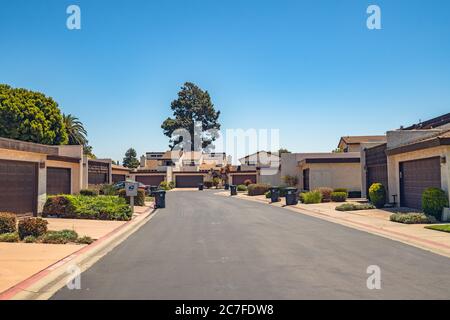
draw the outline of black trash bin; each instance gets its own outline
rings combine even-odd
[[[159,186],[155,186],[153,185],[151,186],[150,187],[150,196],[154,196],[154,192],[157,191],[158,187]]]
[[[158,208],[165,208],[165,197],[166,191],[164,190],[158,190],[154,192],[155,202],[155,207]]]
[[[237,195],[237,186],[235,185],[231,185],[229,186],[230,188],[230,195],[232,196]]]
[[[279,200],[280,194],[280,190],[278,186],[275,186],[270,188],[271,202],[278,202]]]
[[[229,186],[230,186],[227,182],[224,186],[225,191],[226,190],[229,190]]]
[[[203,183],[199,183],[201,184],[198,184],[198,190],[201,191],[205,188],[204,187]]]
[[[285,189],[286,193],[286,197],[285,195],[286,201],[286,205],[294,205],[298,204],[298,195],[297,188],[290,187]]]

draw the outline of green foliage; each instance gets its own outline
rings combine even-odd
[[[390,216],[390,220],[394,222],[404,223],[405,224],[422,224],[435,223],[436,221],[435,217],[431,216],[428,216],[422,213],[395,213]]]
[[[94,242],[94,241],[91,237],[87,236],[82,236],[84,237],[79,237],[76,241],[76,243],[81,244],[88,244],[88,245]]]
[[[93,152],[93,147],[89,145],[85,145],[83,148],[83,154],[87,156],[88,158],[92,159],[96,159],[96,157],[94,153]]]
[[[204,182],[204,187],[205,187],[209,189],[213,186],[213,181],[209,180],[205,181]]]
[[[282,177],[283,181],[287,186],[291,187],[295,187],[298,183],[298,178],[297,176],[293,176],[287,175]]]
[[[337,192],[344,192],[348,194],[348,190],[345,188],[336,188],[332,191]]]
[[[99,191],[95,189],[81,189],[80,191],[80,195],[87,196],[97,196],[99,195]]]
[[[345,202],[347,198],[347,192],[332,192],[331,195],[331,200],[334,202]]]
[[[16,89],[4,84],[0,84],[0,136],[7,138],[44,144],[55,145],[66,144],[68,139],[61,113],[57,103],[52,98],[48,97],[41,93],[31,91],[24,89]]]
[[[137,206],[145,206],[145,191],[140,189],[138,189],[138,194],[135,198],[134,196],[134,205]],[[119,197],[123,198],[125,199],[127,204],[130,204],[130,198],[126,196],[126,192],[124,189],[120,189],[118,193]]]
[[[52,215],[56,214],[62,218],[90,219],[103,220],[114,220],[127,221],[131,219],[132,215],[131,209],[124,199],[116,196],[101,196],[95,197],[79,195],[65,195],[63,196],[56,196],[48,197],[46,204],[44,205],[43,216]],[[64,200],[59,199],[56,201],[58,204],[57,211],[53,210],[55,207],[51,206],[57,197],[64,198]]]
[[[20,239],[18,234],[16,233],[2,233],[4,234],[0,234],[0,242],[19,242]]]
[[[113,184],[103,184],[100,186],[99,193],[102,195],[107,195],[112,196],[117,194],[117,191]]]
[[[70,114],[67,115],[63,114],[63,120],[65,128],[68,138],[68,145],[76,145],[87,146],[88,141],[87,138],[87,132],[82,122],[80,122],[78,118]]]
[[[38,241],[38,238],[37,238],[33,236],[26,236],[23,240],[23,242],[28,243],[34,243]]]
[[[172,181],[168,183],[167,181],[162,181],[159,186],[160,189],[168,191],[169,190],[173,189],[174,187],[174,183]]]
[[[384,186],[380,183],[375,183],[370,186],[369,191],[369,196],[371,203],[377,207],[378,208],[383,208],[386,202],[386,191]]]
[[[320,187],[316,189],[313,191],[317,191],[321,193],[322,197],[322,201],[325,202],[330,202],[331,200],[331,195],[333,191],[333,189],[332,188],[324,187]]]
[[[247,186],[243,185],[238,185],[237,187],[237,191],[241,191],[242,192],[247,191]]]
[[[438,188],[427,188],[422,194],[422,209],[425,214],[433,216],[440,221],[443,209],[444,208],[449,206],[448,197],[444,191]]]
[[[265,184],[251,184],[247,187],[248,191],[248,195],[251,196],[264,195],[269,190],[270,186],[271,185]]]
[[[287,149],[285,148],[281,148],[278,150],[278,154],[281,158],[281,154],[286,153],[292,153]]]
[[[24,219],[19,221],[18,226],[18,232],[20,239],[23,239],[28,236],[40,237],[41,236],[47,232],[47,228],[48,222],[45,220],[41,218],[26,218]]]
[[[301,194],[300,199],[303,203],[308,204],[312,204],[321,203],[322,201],[322,194],[320,191],[316,190],[317,191],[306,192]]]
[[[186,82],[183,86],[178,94],[178,98],[171,103],[171,108],[173,112],[174,118],[167,118],[161,126],[165,135],[170,138],[170,148],[172,149],[176,146],[180,147],[187,151],[198,151],[202,149],[207,149],[210,144],[217,139],[217,134],[206,133],[221,129],[218,120],[221,111],[216,112],[208,92],[201,89],[193,83]],[[190,133],[190,137],[184,137],[187,140],[183,140],[183,137],[174,133],[177,129],[185,129]],[[195,122],[201,122],[201,128],[195,129]],[[198,142],[202,145],[194,145]]]
[[[272,192],[269,191],[265,192],[265,198],[271,198],[271,193]]]
[[[138,160],[136,156],[137,156],[136,150],[132,148],[131,148],[126,151],[125,156],[123,159],[123,166],[129,168],[136,168],[140,165],[140,161]]]
[[[342,211],[350,211],[363,210],[376,209],[374,208],[376,207],[371,204],[362,204],[348,203],[344,203],[346,204],[342,204],[336,207],[335,210]]]
[[[440,225],[426,226],[425,228],[434,230],[444,232],[450,233],[450,224],[445,224],[447,225]]]
[[[53,244],[65,244],[70,242],[74,242],[78,239],[78,235],[75,231],[71,230],[63,230],[59,231],[49,231],[42,236],[41,236],[40,240],[44,243]]]
[[[221,179],[217,177],[214,177],[212,181],[214,187],[218,188],[218,187],[220,183]]]
[[[16,223],[17,225],[16,215],[11,213],[4,212],[0,212],[0,234],[7,233],[12,233],[16,232]]]

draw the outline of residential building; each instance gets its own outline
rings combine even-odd
[[[338,145],[338,150],[345,152],[360,152],[361,148],[361,145],[366,144],[378,144],[386,142],[386,135],[373,135],[371,136],[344,136],[340,138]]]

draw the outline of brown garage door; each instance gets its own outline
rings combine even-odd
[[[71,194],[71,169],[63,168],[59,168],[47,167],[47,194],[51,195],[62,194]]]
[[[185,176],[181,176],[177,175],[175,181],[176,179],[176,187],[179,188],[190,188],[199,187],[197,186],[201,183],[203,183],[203,176],[201,175]]]
[[[250,180],[253,182],[251,183],[256,183],[256,175],[248,174],[250,175],[233,175],[232,178],[232,182],[235,186],[236,185],[244,184],[245,180]]]
[[[439,157],[434,157],[425,159],[403,162],[400,163],[400,193],[401,205],[407,207],[421,209],[421,199],[423,191],[427,188],[432,187],[441,188],[440,159]]]
[[[135,179],[138,182],[140,182],[144,184],[144,185],[153,186],[159,186],[161,182],[165,180],[165,176],[163,175],[155,175],[153,176],[136,176]]]
[[[11,212],[21,214],[32,214],[36,215],[37,211],[38,166],[37,163],[24,162],[0,160],[0,211],[7,212]]]
[[[121,182],[126,180],[126,175],[114,174],[112,174],[112,182],[114,183]]]

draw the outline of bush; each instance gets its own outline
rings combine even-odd
[[[340,211],[350,211],[363,210],[376,209],[374,208],[376,207],[371,204],[358,204],[350,203],[346,203],[336,207],[335,210]]]
[[[247,186],[243,185],[238,185],[237,187],[237,191],[247,191]]]
[[[26,237],[22,240],[26,243],[33,243],[37,242],[37,238],[33,236],[28,236]]]
[[[204,186],[209,189],[213,186],[213,181],[207,180],[209,181],[204,181]]]
[[[116,220],[127,221],[131,219],[132,215],[131,209],[127,204],[125,199],[115,196],[100,196],[96,197],[76,195],[65,195],[63,196],[56,196],[64,198],[64,201],[59,208],[58,216],[62,218],[75,218],[88,219],[111,220]],[[45,206],[44,207],[43,216],[50,214],[49,208],[52,208],[49,203],[54,202],[53,197],[49,197]]]
[[[332,191],[335,192],[344,192],[348,194],[348,190],[345,188],[336,188]]]
[[[265,192],[265,198],[271,198],[271,193],[272,192],[269,191]]]
[[[145,191],[141,189],[138,189],[137,197],[134,197],[134,205],[137,206],[145,206]],[[130,197],[128,197],[127,198],[125,189],[121,189],[118,193],[119,197],[123,198],[125,199],[127,204],[130,204]]]
[[[84,189],[80,190],[80,195],[87,196],[97,196],[99,195],[99,191],[95,189]]]
[[[76,242],[78,238],[78,234],[74,231],[65,229],[67,230],[55,231],[50,231],[45,234],[41,237],[41,241],[44,243],[53,244],[65,244],[71,242]]]
[[[270,186],[267,184],[251,184],[247,187],[248,191],[248,195],[252,196],[263,195],[269,190]]]
[[[298,183],[298,178],[297,176],[293,176],[287,175],[282,177],[283,181],[287,186],[291,187],[295,187]]]
[[[384,186],[380,183],[375,183],[370,186],[369,191],[369,197],[372,204],[377,208],[383,208],[386,202],[386,191]]]
[[[333,191],[333,189],[332,188],[324,187],[320,187],[316,189],[313,191],[317,191],[321,193],[322,197],[322,202],[330,202],[331,200],[331,194]]]
[[[117,191],[113,184],[104,184],[100,186],[99,194],[100,193],[102,195],[108,195],[112,196],[117,194]]]
[[[0,242],[19,242],[20,239],[18,234],[14,232],[15,233],[6,233],[0,234]]]
[[[217,177],[215,177],[212,182],[214,187],[218,188],[219,185],[221,180]]]
[[[348,194],[345,192],[337,192],[335,191],[331,193],[331,200],[334,202],[345,202]]]
[[[42,215],[43,217],[52,216],[59,216],[64,215],[66,218],[71,217],[66,214],[66,209],[69,203],[67,196],[62,195],[60,196],[52,196],[48,197],[43,209]]]
[[[248,179],[247,178],[244,182],[244,185],[248,187],[249,185],[253,183],[252,180]]]
[[[442,212],[444,207],[448,207],[449,203],[446,193],[442,190],[438,188],[427,188],[422,194],[422,209],[426,215],[430,215],[434,217],[439,220],[440,220],[442,216]]]
[[[309,192],[301,193],[301,194],[300,198],[302,202],[306,204],[310,204],[321,203],[322,201],[322,193],[319,191],[313,191]]]
[[[172,189],[175,187],[175,182],[174,181],[170,181],[168,184],[169,188]]]
[[[81,244],[90,244],[94,242],[94,241],[91,237],[87,236],[85,236],[78,238],[76,241],[76,243]]]
[[[422,213],[395,213],[390,216],[390,220],[394,222],[404,223],[405,224],[422,224],[435,223],[436,221],[435,217],[431,216],[428,216]]]
[[[39,218],[26,218],[24,219],[19,221],[18,226],[18,232],[20,239],[24,239],[25,237],[30,236],[39,237],[43,235],[47,232],[47,227],[48,223],[46,220]]]
[[[168,191],[169,190],[173,188],[172,184],[166,181],[162,181],[159,186],[160,189]]]
[[[16,232],[16,223],[17,223],[16,219],[16,215],[12,214],[13,213],[0,212],[0,234],[8,233],[12,233]]]

